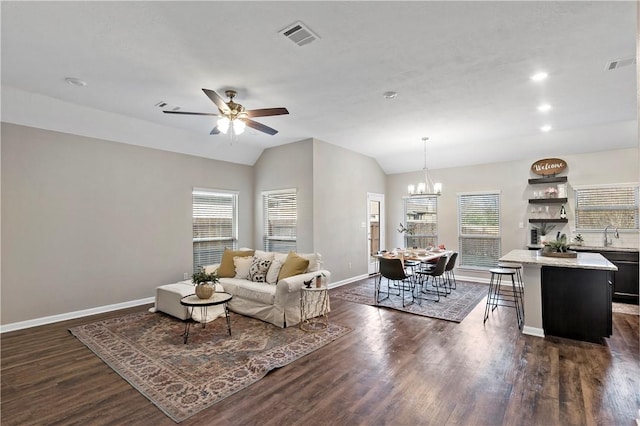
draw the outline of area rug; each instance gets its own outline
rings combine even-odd
[[[203,330],[200,325],[191,327],[187,345],[183,340],[184,322],[164,314],[143,312],[72,328],[68,330],[114,370],[174,421],[179,422],[260,380],[271,370],[284,366],[326,345],[350,332],[350,328],[329,322],[327,330],[311,333],[304,332],[297,327],[282,328],[254,319],[231,313],[231,337],[227,334],[226,321],[222,318],[207,324]]]
[[[375,278],[371,277],[357,282],[334,289],[330,293],[331,298],[339,299],[368,305],[384,307],[423,316],[445,320],[459,323],[466,317],[487,294],[489,286],[481,284],[457,280],[457,288],[445,297],[441,296],[439,302],[424,299],[419,305],[417,301],[404,307],[402,305],[402,297],[393,294],[393,287],[389,297],[377,304],[375,303],[374,292]],[[386,294],[386,281],[382,283]],[[411,298],[406,294],[407,302]]]

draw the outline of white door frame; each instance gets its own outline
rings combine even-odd
[[[367,246],[367,254],[368,274],[378,273],[378,260],[372,257],[371,248],[371,202],[379,202],[379,224],[380,240],[379,249],[382,250],[386,246],[385,235],[385,209],[384,194],[372,193],[367,193],[367,218],[366,222]]]

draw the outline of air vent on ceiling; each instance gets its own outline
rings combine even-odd
[[[625,58],[616,60],[609,62],[606,66],[606,70],[610,71],[616,69],[627,66],[634,65],[636,64],[636,58],[634,57],[627,57],[629,58]]]
[[[279,32],[299,46],[303,46],[312,42],[319,38],[316,34],[307,27],[301,22],[299,21],[295,23],[288,26]]]

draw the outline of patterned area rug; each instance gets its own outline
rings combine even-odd
[[[375,304],[374,289],[375,278],[368,278],[331,290],[330,297],[373,306],[386,307],[418,315],[456,322],[461,322],[488,293],[488,285],[457,280],[457,288],[450,293],[446,298],[441,296],[439,302],[424,299],[419,305],[417,301],[404,307],[402,305],[402,297],[393,293],[393,289],[388,299],[382,300],[379,304]],[[382,287],[386,296],[386,281],[384,279]],[[406,300],[410,303],[410,295],[406,293]]]
[[[258,320],[231,313],[231,338],[227,333],[225,317],[207,324],[203,330],[200,325],[191,327],[188,343],[183,343],[184,322],[164,314],[143,312],[72,328],[68,330],[114,370],[173,420],[179,422],[260,380],[271,370],[284,366],[312,352],[345,335],[352,330],[347,327],[330,323],[327,330],[313,333],[304,332],[297,327],[280,328]]]

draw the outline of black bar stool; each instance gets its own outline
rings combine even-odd
[[[522,276],[522,265],[517,263],[503,262],[498,262],[498,268],[513,269],[516,273],[515,277],[516,279],[516,285],[520,293],[521,299],[523,298],[524,290],[524,286]],[[522,304],[522,309],[524,313],[524,307]]]
[[[499,306],[515,308],[518,322],[518,328],[522,328],[524,318],[522,294],[517,288],[514,276],[517,274],[514,269],[498,268],[490,268],[491,276],[483,323],[486,323],[489,315],[489,311],[494,311]],[[501,281],[503,276],[507,276],[511,278],[511,290],[507,286],[501,287]]]

